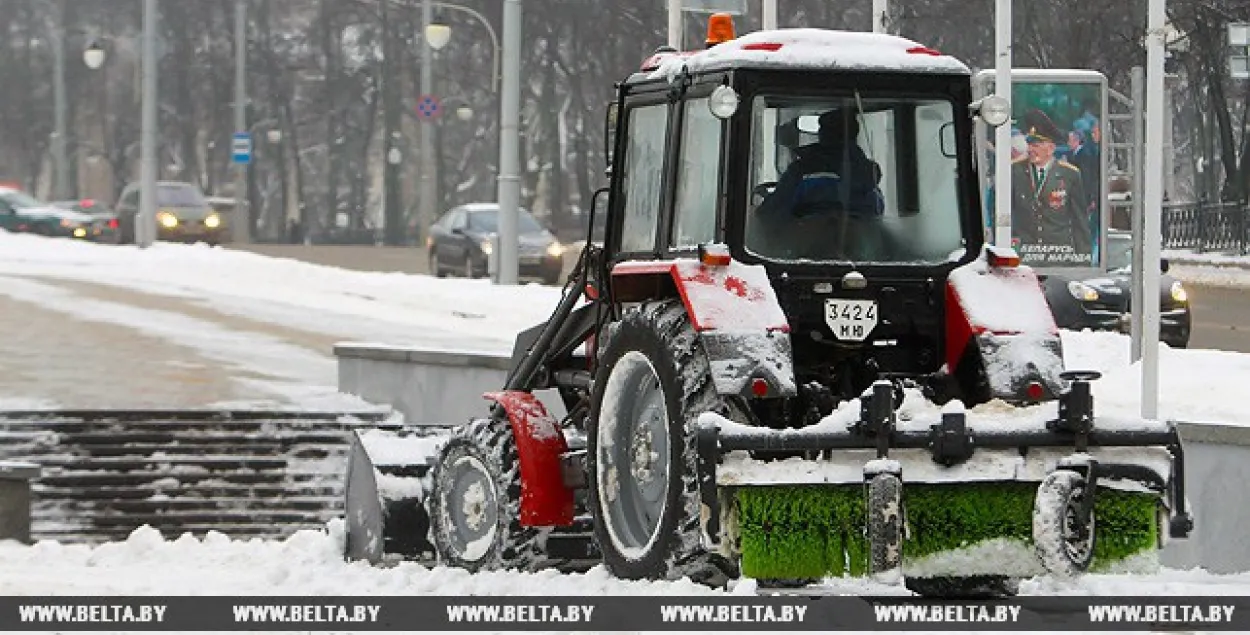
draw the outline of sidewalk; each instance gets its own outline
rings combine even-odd
[[[1162,257],[1168,259],[1170,264],[1177,265],[1222,268],[1230,268],[1250,270],[1250,255],[1241,255],[1218,252],[1208,252],[1200,253],[1188,250],[1164,249],[1161,253]]]
[[[142,291],[43,276],[0,276],[0,328],[12,337],[0,338],[0,404],[18,408],[30,403],[67,408],[173,408],[278,406],[314,409],[344,405],[351,399],[337,394],[332,349],[335,337],[231,315],[186,299],[150,294]]]

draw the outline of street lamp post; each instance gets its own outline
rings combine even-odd
[[[144,0],[143,10],[143,36],[142,70],[143,78],[141,114],[140,207],[135,227],[136,244],[143,249],[150,246],[155,238],[155,219],[157,176],[157,57],[156,34],[158,19],[158,9],[157,0]]]
[[[518,283],[518,211],[520,203],[520,174],[519,137],[521,68],[520,61],[522,54],[521,29],[523,24],[521,0],[505,0],[503,9],[504,35],[504,59],[506,66],[502,73],[502,85],[500,127],[500,158],[498,183],[499,231],[498,283],[510,285]]]
[[[419,225],[422,231],[427,231],[435,217],[435,160],[434,153],[435,149],[433,137],[434,126],[429,117],[422,119],[419,125],[419,152],[420,186],[418,194],[418,213]],[[432,73],[433,53],[447,44],[450,34],[450,29],[444,25],[433,24],[433,0],[422,0],[422,31],[425,41],[421,49],[420,92],[423,97],[433,94],[433,77]]]
[[[52,189],[52,199],[69,199],[68,186],[67,132],[67,108],[64,51],[64,18],[64,3],[54,3],[57,8],[56,23],[51,30],[51,43],[53,51],[54,69],[54,136],[52,145],[54,168],[54,181]]]
[[[247,42],[246,38],[247,12],[246,0],[235,0],[235,84],[234,115],[235,131],[240,132],[248,130],[246,109],[248,100],[246,83],[247,63]],[[247,244],[251,242],[250,212],[248,204],[247,180],[248,164],[240,162],[236,166],[234,183],[235,195],[234,217],[232,223],[232,239],[239,244]]]

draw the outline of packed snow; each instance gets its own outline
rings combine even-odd
[[[965,64],[952,57],[935,53],[914,41],[891,35],[818,29],[797,28],[753,32],[689,56],[673,56],[664,60],[651,76],[672,79],[685,67],[694,72],[726,67],[735,64],[758,67],[797,68],[839,70],[925,71],[965,74],[970,72]]]
[[[223,364],[236,365],[275,378],[276,390],[295,402],[316,397],[328,403],[336,399],[331,351],[305,348],[259,332],[241,336],[205,320],[173,312],[81,297],[49,283],[60,278],[184,299],[213,310],[271,324],[340,338],[497,354],[509,352],[514,334],[546,318],[558,299],[560,290],[542,286],[497,287],[486,281],[441,280],[425,276],[348,271],[216,248],[159,244],[145,251],[0,233],[0,293],[75,316],[129,326],[186,343]],[[303,531],[284,541],[234,540],[220,534],[164,539],[152,529],[137,529],[128,540],[94,547],[46,542],[31,546],[0,542],[0,590],[9,595],[458,595],[695,595],[715,592],[689,582],[629,582],[611,578],[601,566],[583,575],[467,572],[409,564],[380,568],[342,561],[343,527],[338,521],[322,531]],[[1161,345],[1159,405],[1162,418],[1245,425],[1244,378],[1250,375],[1250,356],[1206,350],[1174,350]],[[1153,575],[1090,575],[1069,583],[1041,577],[1024,582],[1022,594],[1212,595],[1243,594],[1250,590],[1250,574],[1224,575],[1167,569]],[[1140,367],[1129,364],[1129,338],[1115,333],[1062,333],[1067,367],[1100,370],[1105,376],[1094,384],[1099,416],[1132,420],[1138,413]],[[865,580],[827,581],[829,593],[898,594],[906,591]],[[0,407],[12,409],[53,407],[57,404],[0,394]],[[904,408],[914,422],[942,412],[933,405],[909,401]],[[1049,414],[1040,410],[1015,413],[1021,426]],[[753,594],[757,590],[752,580],[742,580],[727,592]],[[969,418],[996,416],[992,406],[969,409]],[[820,424],[834,428],[846,423],[841,413]],[[1250,272],[1239,270],[1238,282],[1250,287]]]

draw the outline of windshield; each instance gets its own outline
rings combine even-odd
[[[485,232],[498,232],[498,210],[469,212],[468,224],[470,229]],[[543,229],[527,210],[518,210],[518,227],[520,233],[534,233],[543,231]]]
[[[1107,268],[1111,271],[1131,268],[1132,258],[1132,242],[1130,237],[1123,238],[1108,236],[1107,241]]]
[[[945,99],[884,97],[858,92],[847,97],[759,95],[752,103],[751,200],[746,232],[746,249],[766,259],[797,261],[917,262],[940,263],[963,247],[953,103]]]
[[[157,198],[160,206],[203,207],[207,206],[206,200],[198,189],[192,186],[175,185],[167,186],[163,185],[159,187]]]
[[[0,197],[12,207],[18,209],[45,207],[42,203],[36,199],[20,191],[11,190],[0,192]]]

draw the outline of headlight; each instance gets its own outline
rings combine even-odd
[[[1170,291],[1172,299],[1178,303],[1183,303],[1187,302],[1187,293],[1180,281],[1174,281],[1171,286]]]
[[[157,214],[157,220],[162,227],[169,228],[173,228],[177,226],[179,221],[176,216],[169,212],[162,211]]]
[[[73,230],[73,236],[77,238],[81,238],[85,237],[87,233],[85,228],[78,227]]]
[[[1097,290],[1090,286],[1078,281],[1072,281],[1068,283],[1068,289],[1072,296],[1077,299],[1083,301],[1095,301],[1099,299],[1099,294]]]
[[[489,255],[493,252],[493,243],[489,240],[482,240],[480,243],[480,249],[484,254]]]
[[[207,216],[204,221],[204,224],[207,228],[214,229],[220,226],[221,220],[218,214],[214,213]]]
[[[557,241],[551,244],[547,249],[547,254],[551,257],[559,257],[563,255],[564,247]]]

